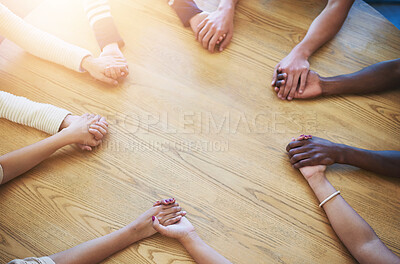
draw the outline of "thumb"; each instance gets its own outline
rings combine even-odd
[[[157,217],[153,216],[152,217],[153,224],[152,225],[155,230],[161,234],[165,233],[166,229],[166,227],[165,227],[159,223],[159,219],[158,221]]]
[[[118,85],[118,81],[115,80],[104,75],[102,75],[97,79],[99,80],[110,85],[116,86]]]

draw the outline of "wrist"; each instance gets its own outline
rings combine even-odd
[[[89,55],[84,58],[83,59],[81,63],[81,68],[85,70],[85,71],[89,71],[90,67],[93,63],[93,56]]]
[[[190,231],[183,236],[179,238],[178,239],[178,240],[185,248],[194,242],[201,240],[201,239],[196,232],[197,231]]]
[[[350,151],[351,153],[352,148],[346,145],[342,144],[337,144],[335,147],[336,155],[335,159],[335,163],[344,164],[348,164],[348,157],[351,155],[355,155],[353,154],[349,154]]]
[[[114,50],[118,49],[119,51],[119,46],[117,42],[112,43],[108,44],[107,45],[103,47],[103,51]]]
[[[68,128],[68,127],[55,134],[55,136],[59,138],[58,141],[60,143],[61,147],[76,143],[74,138],[71,134]]]
[[[312,55],[312,53],[309,49],[305,47],[300,43],[300,44],[299,44],[293,48],[293,50],[289,53],[292,53],[294,56],[302,58],[306,60]]]
[[[322,91],[322,95],[334,95],[339,93],[340,86],[340,82],[334,77],[320,77],[321,87]]]
[[[235,5],[232,3],[227,4],[222,2],[221,2],[217,9],[218,11],[228,13],[234,13],[235,9]]]
[[[68,114],[64,119],[60,126],[59,131],[61,131],[63,129],[68,127],[71,123],[71,119],[72,115],[70,114]]]
[[[314,190],[325,183],[327,180],[324,172],[318,172],[308,179],[308,183],[313,190]]]
[[[135,221],[126,226],[126,227],[129,234],[129,244],[132,244],[147,237],[149,236],[144,235],[143,232],[140,232],[144,229],[142,225],[141,225]]]

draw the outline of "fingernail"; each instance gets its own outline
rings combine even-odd
[[[274,81],[272,81],[271,86],[274,85]]]
[[[114,85],[118,85],[118,82],[116,81],[115,80]]]
[[[152,220],[154,223],[155,219],[155,216],[152,216]]]
[[[125,76],[125,72],[121,72],[122,77],[124,74]]]
[[[292,100],[292,97],[289,97],[286,99],[291,100]]]
[[[303,90],[300,90],[299,93],[302,94],[303,92]]]

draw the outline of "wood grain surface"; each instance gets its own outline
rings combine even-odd
[[[188,217],[204,240],[234,263],[352,263],[356,262],[336,236],[317,200],[300,173],[291,167],[284,148],[292,136],[306,133],[362,148],[400,150],[400,91],[364,96],[337,96],[315,100],[286,102],[279,100],[270,86],[273,68],[304,36],[310,24],[323,8],[327,1],[305,0],[243,0],[237,6],[233,43],[222,53],[210,54],[196,42],[190,29],[184,29],[171,8],[162,0],[111,0],[112,13],[127,46],[122,50],[129,62],[130,75],[119,87],[109,87],[94,80],[87,74],[80,74],[31,56],[6,39],[0,46],[0,86],[2,90],[40,102],[50,103],[78,114],[89,112],[104,115],[111,124],[110,133],[102,146],[92,153],[82,152],[72,146],[62,149],[40,165],[0,188],[0,263],[16,258],[49,255],[110,232],[127,224],[151,206],[154,200],[174,196],[188,212]],[[361,0],[357,0],[337,37],[318,51],[310,60],[311,68],[324,76],[349,73],[378,62],[400,57],[400,32],[376,11]],[[400,256],[400,180],[382,177],[350,166],[335,165],[328,168],[328,177],[350,205],[367,221],[390,249]],[[97,55],[100,51],[78,0],[47,0],[25,18],[33,24],[66,40],[89,49]],[[156,235],[132,246],[108,259],[104,263],[192,263],[192,259],[175,240]],[[1,119],[0,124],[0,155],[46,138],[47,134]],[[219,2],[202,0],[198,5],[208,11],[214,10]]]

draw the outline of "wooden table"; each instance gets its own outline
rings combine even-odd
[[[172,9],[162,0],[131,1],[127,0],[111,1],[116,23],[126,42],[124,53],[129,61],[130,75],[117,89],[100,84],[87,75],[74,72],[31,56],[9,41],[4,41],[0,48],[0,86],[2,90],[65,108],[76,114],[98,113],[107,117],[111,124],[110,134],[103,146],[92,153],[81,152],[72,147],[66,147],[32,170],[0,188],[0,262],[4,263],[14,258],[49,255],[110,232],[125,225],[151,206],[154,200],[174,196],[188,212],[188,217],[204,240],[234,263],[351,263],[355,262],[333,231],[316,198],[299,172],[291,168],[284,148],[292,136],[305,133],[364,148],[400,150],[400,91],[364,96],[339,96],[307,101],[279,101],[270,86],[273,68],[301,39],[312,21],[324,7],[325,1],[272,0],[268,1],[246,0],[239,3],[236,13],[234,39],[228,49],[220,54],[209,54],[195,41],[191,30],[183,28]],[[400,57],[400,32],[377,12],[362,1],[357,0],[344,26],[335,39],[323,47],[310,59],[311,67],[324,77],[353,72],[371,64]],[[400,256],[400,181],[373,174],[353,167],[335,165],[328,168],[328,177],[350,205],[367,221],[390,249]],[[79,3],[75,0],[48,1],[42,4],[26,18],[38,27],[99,54],[99,49]],[[106,263],[185,263],[193,260],[175,240],[156,235],[135,244],[110,258]],[[1,155],[47,137],[44,133],[0,119]],[[200,6],[211,12],[218,1],[200,1]]]

